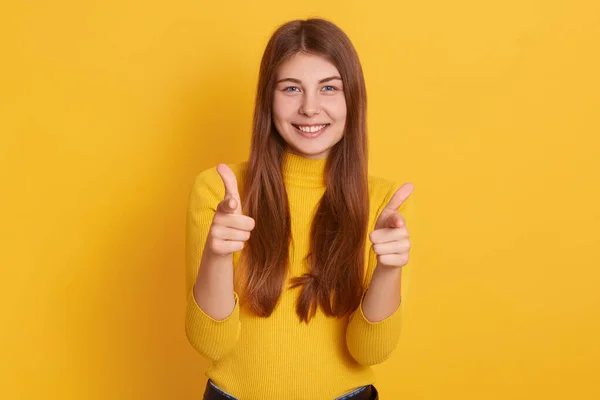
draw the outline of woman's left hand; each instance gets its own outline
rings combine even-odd
[[[398,208],[407,200],[414,190],[414,186],[410,183],[406,183],[395,192],[390,201],[382,211],[375,225],[374,231],[368,236],[373,244],[373,250],[377,254],[378,266],[393,267],[402,267],[408,263],[411,245],[409,239],[409,234],[404,217],[398,213]]]

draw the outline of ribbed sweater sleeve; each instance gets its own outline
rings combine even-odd
[[[367,320],[363,313],[362,300],[356,311],[350,316],[346,334],[346,341],[350,353],[357,362],[362,365],[374,365],[382,363],[391,355],[398,343],[401,331],[406,295],[406,290],[408,283],[407,269],[411,267],[412,261],[403,267],[401,282],[401,303],[394,313],[382,321],[374,322]],[[392,196],[399,187],[390,182],[386,182],[385,197],[373,195],[371,201],[379,200],[379,207],[375,215],[375,221],[381,212],[384,206],[388,204]],[[367,266],[364,298],[377,263],[376,254],[370,248]],[[398,211],[406,218],[409,229],[412,218],[406,217],[406,211],[410,208],[411,198]],[[367,246],[371,244],[367,241]]]
[[[239,299],[235,293],[235,307],[232,313],[224,320],[216,320],[204,313],[195,300],[193,293],[193,289],[197,276],[203,249],[218,204],[224,197],[224,189],[223,184],[215,168],[204,171],[197,176],[191,190],[187,211],[186,230],[186,296],[187,304],[185,324],[187,337],[191,345],[202,355],[212,360],[218,360],[225,356],[234,346],[238,340],[241,327],[239,315]]]

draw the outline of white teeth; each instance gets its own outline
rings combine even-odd
[[[304,132],[309,133],[313,133],[318,131],[324,128],[327,125],[320,125],[318,126],[298,126],[299,129]]]

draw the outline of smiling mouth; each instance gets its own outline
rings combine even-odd
[[[292,124],[293,126],[303,134],[313,136],[319,133],[331,124],[308,125],[300,125]]]

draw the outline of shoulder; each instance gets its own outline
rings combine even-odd
[[[371,201],[375,205],[384,202],[392,196],[397,188],[397,182],[393,180],[377,176],[369,176],[368,181],[369,193],[369,197]]]
[[[375,176],[369,176],[369,198],[371,211],[378,215],[384,207],[388,204],[395,193],[401,187],[404,182]],[[412,214],[414,206],[413,193],[401,206],[398,211],[403,214]]]
[[[211,195],[219,198],[223,197],[225,192],[224,185],[215,165],[199,172],[195,177],[192,189],[192,195],[197,194]],[[247,161],[234,163],[226,163],[235,175],[238,181],[238,187],[242,185],[247,168]]]
[[[381,211],[390,201],[397,190],[401,188],[406,181],[393,180],[375,176],[369,176],[369,192],[370,210],[378,216]],[[400,207],[398,210],[404,217],[411,220],[415,218],[416,208],[414,192],[408,198]]]

